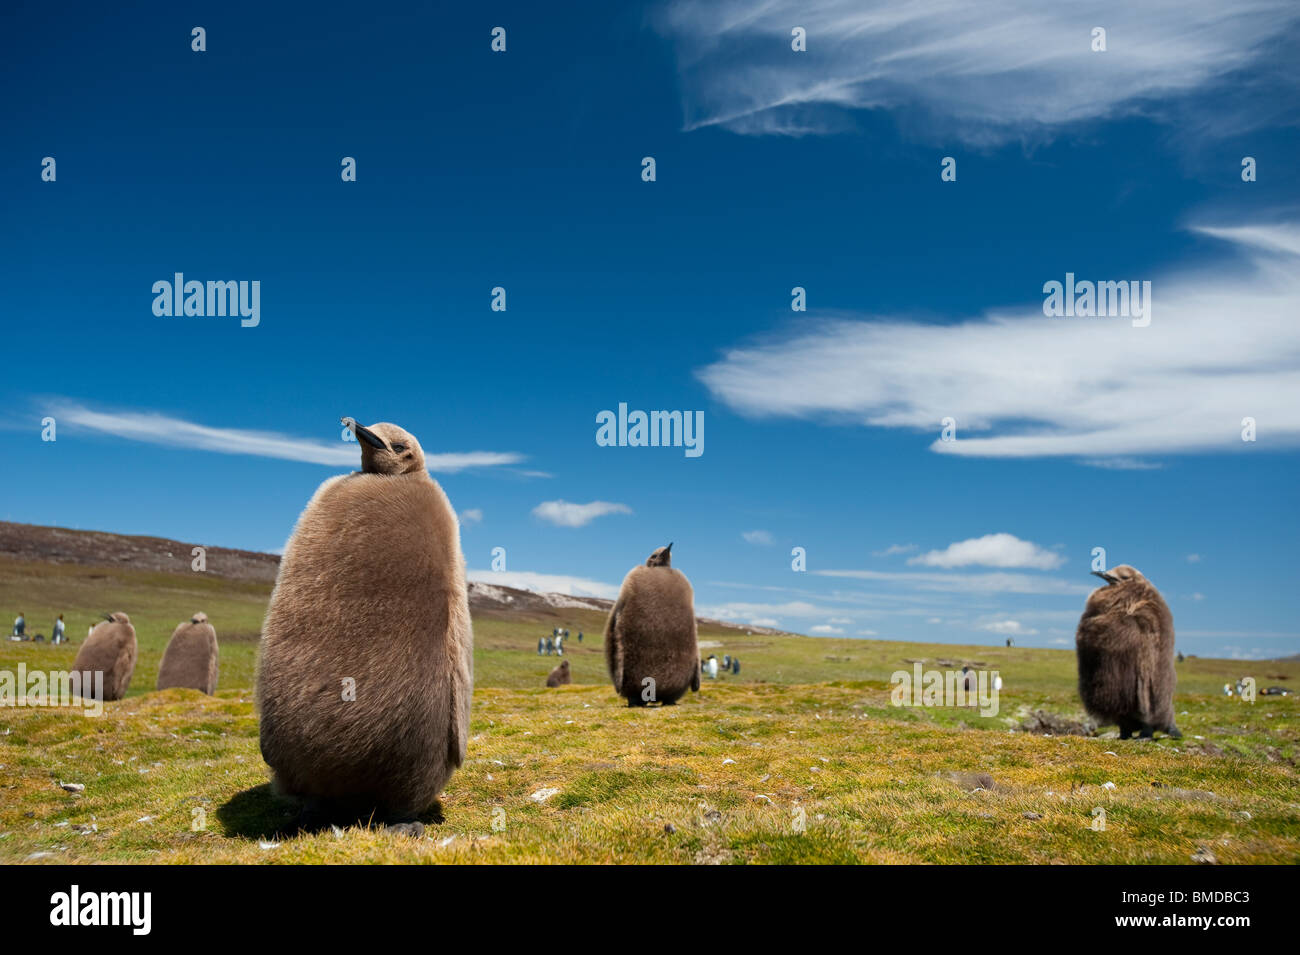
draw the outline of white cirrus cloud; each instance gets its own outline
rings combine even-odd
[[[997,572],[969,573],[909,572],[889,572],[866,569],[828,569],[808,571],[810,575],[887,583],[893,586],[907,587],[920,591],[945,592],[959,594],[989,594],[1004,593],[1067,596],[1087,595],[1095,588],[1087,584],[1077,584],[1064,580],[1021,573]]]
[[[908,429],[938,435],[944,417],[957,419],[956,440],[934,439],[928,448],[935,453],[984,458],[1076,457],[1094,463],[1101,459],[1180,453],[1241,453],[1244,448],[1290,448],[1300,445],[1300,271],[1300,226],[1278,225],[1196,230],[1229,243],[1250,267],[1230,272],[1208,268],[1153,281],[1151,325],[1137,328],[1126,318],[1047,318],[1038,304],[1014,313],[995,313],[953,324],[930,324],[899,319],[862,320],[834,319],[800,327],[789,337],[734,348],[696,373],[716,397],[744,416],[858,422],[871,427]],[[1248,445],[1241,440],[1244,417],[1257,421],[1259,442]]]
[[[815,625],[809,629],[810,634],[825,635],[840,635],[845,632],[842,628],[829,625]]]
[[[999,568],[1026,568],[1050,570],[1061,566],[1065,561],[1064,556],[1044,549],[1033,543],[1004,532],[990,534],[953,543],[943,550],[933,550],[909,559],[907,564],[937,567],[948,569],[975,565]]]
[[[1286,71],[1287,44],[1274,41],[1295,31],[1300,9],[1292,0],[1245,0],[1227,5],[1219,0],[1078,0],[1069,4],[1024,0],[992,0],[974,5],[957,0],[822,0],[814,5],[790,0],[674,0],[664,6],[654,22],[675,46],[686,129],[717,125],[742,134],[816,135],[849,127],[853,110],[897,110],[912,132],[987,145],[1014,139],[1042,140],[1068,124],[1133,115],[1194,121],[1199,131],[1229,135],[1294,116],[1295,73]],[[1215,125],[1196,120],[1202,96],[1216,97]],[[807,53],[791,52],[791,30],[798,25],[807,31]],[[1099,24],[1107,30],[1107,51],[1093,52],[1091,30]]]
[[[543,521],[562,527],[581,527],[600,517],[613,514],[631,514],[632,510],[624,504],[604,501],[594,501],[584,504],[574,503],[562,500],[542,502],[533,509],[532,514]]]
[[[1190,563],[1198,563],[1203,559],[1199,553],[1191,553],[1186,555],[1186,561]]]
[[[360,464],[360,451],[354,443],[328,442],[270,431],[207,426],[156,412],[96,410],[66,399],[51,399],[44,404],[45,411],[56,419],[59,425],[110,435],[117,438],[173,448],[182,448],[237,455],[245,455],[356,469]],[[426,465],[431,472],[452,473],[471,468],[510,465],[524,460],[523,455],[510,452],[473,452],[426,453]]]
[[[463,526],[469,526],[475,524],[481,523],[483,519],[483,510],[476,508],[471,508],[460,512],[459,517],[460,524]]]
[[[749,543],[757,545],[770,546],[775,542],[772,534],[765,530],[753,530],[742,533],[742,538]]]

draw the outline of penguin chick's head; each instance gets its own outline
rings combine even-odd
[[[419,442],[405,430],[391,423],[377,423],[368,428],[359,424],[353,418],[343,418],[341,422],[352,430],[362,451],[362,471],[367,473],[395,475],[419,472],[425,470],[425,459]]]
[[[1094,575],[1100,577],[1109,584],[1114,584],[1125,581],[1134,580],[1145,582],[1145,578],[1138,570],[1130,565],[1119,565],[1107,571],[1092,571]]]
[[[202,612],[197,612],[191,617],[191,622],[195,624],[206,623],[208,619],[206,614]]]
[[[657,548],[648,558],[645,565],[649,567],[667,567],[671,566],[671,559],[670,554],[672,546],[671,542],[668,546]]]

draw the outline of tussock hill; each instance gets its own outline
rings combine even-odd
[[[19,561],[190,574],[194,546],[205,547],[206,575],[214,578],[274,585],[280,561],[279,555],[183,542],[170,539],[6,522],[0,522],[0,556]],[[541,593],[500,585],[471,581],[469,591],[471,609],[475,615],[532,622],[554,621],[555,626],[583,611],[606,616],[613,605],[611,600],[551,593]],[[780,631],[701,619],[714,629],[741,630],[757,634],[774,634]],[[589,629],[595,622],[579,615]]]

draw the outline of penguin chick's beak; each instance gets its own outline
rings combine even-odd
[[[665,555],[670,555],[671,551],[673,544],[674,543],[670,542],[665,549]]]
[[[115,622],[113,614],[106,613],[102,615],[106,621],[111,622]]]
[[[367,428],[356,422],[355,419],[348,417],[341,418],[341,423],[352,430],[354,434],[359,440],[363,440],[374,448],[383,449],[387,447],[380,438]]]
[[[1117,582],[1117,578],[1108,572],[1106,571],[1093,571],[1092,574],[1099,577],[1104,580],[1109,584],[1113,584]]]

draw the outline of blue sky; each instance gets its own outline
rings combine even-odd
[[[358,456],[340,437],[339,416],[398,422],[419,437],[458,512],[472,578],[611,596],[626,570],[669,539],[704,614],[817,634],[1067,647],[1090,585],[1091,549],[1138,567],[1166,593],[1185,652],[1260,657],[1300,651],[1294,572],[1300,444],[1300,99],[1294,67],[1300,11],[1293,3],[1082,3],[1064,10],[1005,0],[968,13],[934,1],[895,10],[862,3],[787,4],[511,5],[417,13],[314,4],[309,16],[254,4],[154,5],[62,15],[30,6],[9,13],[2,65],[7,147],[0,152],[0,294],[8,368],[0,389],[10,462],[0,475],[0,518],[278,551],[315,486]],[[1082,279],[1152,281],[1152,320],[1043,316],[1043,285],[1070,272]],[[154,316],[152,284],[179,271],[189,279],[260,281],[260,320]],[[595,416],[618,407],[705,412],[705,449],[597,447]],[[506,574],[487,571],[496,546],[506,547]],[[957,420],[957,441],[938,442],[943,417]],[[342,157],[356,157],[357,182],[340,181]],[[792,26],[807,29],[807,52],[790,50]],[[58,441],[40,440],[44,415],[58,420]],[[956,158],[957,181],[940,181],[942,157]],[[507,51],[490,50],[492,27],[507,29]],[[790,310],[794,286],[807,289],[807,312]],[[791,570],[792,547],[807,549],[807,572]],[[191,51],[193,26],[207,29],[207,51]],[[656,182],[641,180],[642,157],[656,158]],[[1245,416],[1257,419],[1257,441],[1240,440]],[[1107,28],[1107,50],[1091,50],[1093,27]],[[1243,156],[1255,157],[1257,181],[1242,182]],[[490,310],[495,286],[506,288],[507,310]],[[45,156],[57,160],[55,182],[40,179]]]

